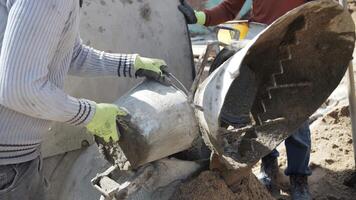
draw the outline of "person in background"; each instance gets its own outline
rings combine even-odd
[[[99,103],[86,99],[78,99],[67,94],[62,90],[67,74],[90,77],[95,76],[109,76],[134,78],[138,76],[144,76],[164,83],[168,81],[162,72],[166,63],[162,60],[142,57],[136,54],[118,54],[99,51],[83,44],[79,34],[79,9],[82,2],[77,0],[0,0],[0,144],[0,199],[13,200],[41,200],[46,199],[45,188],[45,180],[42,173],[40,151],[42,136],[49,128],[52,121],[60,122],[76,126],[82,126],[87,128],[89,132],[103,139],[107,142],[117,142],[120,136],[116,128],[116,117],[123,117],[128,114],[123,109],[111,104]]]
[[[309,164],[311,144],[309,124],[306,121],[300,128],[287,139],[285,140],[285,144],[287,153],[288,165],[285,174],[290,177],[292,199],[297,200],[305,200],[312,199],[308,187],[308,178],[311,174]],[[225,0],[215,7],[211,9],[207,9],[202,11],[195,11],[186,1],[182,0],[178,8],[184,15],[188,24],[198,24],[206,26],[213,26],[235,19],[243,7],[245,0]],[[306,0],[253,0],[249,21],[258,23],[268,25],[289,11],[307,2]],[[270,154],[262,158],[261,171],[259,178],[271,192],[277,192],[277,181],[279,169],[277,159],[280,153],[276,150],[273,150]]]
[[[250,10],[251,12],[252,6],[252,2],[253,4],[252,0],[245,0],[245,1],[242,7],[237,15],[235,19],[240,20],[245,18],[248,17]]]

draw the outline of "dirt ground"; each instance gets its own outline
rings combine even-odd
[[[314,122],[311,126],[312,146],[310,166],[311,166],[313,173],[309,180],[311,193],[315,199],[336,200],[347,200],[356,199],[356,188],[349,188],[343,184],[345,179],[349,177],[354,170],[354,161],[351,130],[351,119],[350,121],[348,106],[341,106]],[[280,145],[279,149],[281,154],[279,160],[281,171],[286,167],[286,157],[284,145]],[[287,192],[288,184],[288,178],[282,175],[282,189]]]
[[[198,177],[191,181],[181,186],[172,199],[173,200],[206,200],[204,199],[214,200],[273,200],[269,193],[264,189],[253,174],[250,174],[250,176],[242,180],[239,185],[238,190],[234,192],[228,187],[218,172],[206,171],[201,173]]]

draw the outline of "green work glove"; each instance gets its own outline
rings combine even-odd
[[[110,104],[100,103],[101,104],[96,104],[96,110],[93,118],[86,126],[87,130],[94,135],[95,135],[101,138],[106,142],[110,142],[111,139],[113,142],[117,142],[119,139],[120,134],[117,129],[116,120],[119,115],[119,117],[123,117],[127,115],[127,113],[114,104]]]
[[[185,18],[187,23],[190,24],[195,24],[204,25],[206,21],[206,15],[204,12],[200,11],[196,11],[184,0],[180,0],[181,4],[181,5],[178,6],[178,8],[183,14]]]
[[[137,56],[134,64],[135,74],[137,76],[142,77],[146,77],[150,79],[153,79],[162,83],[166,85],[170,85],[170,79],[164,74],[168,74],[167,67],[167,66],[164,60],[149,58],[148,58]]]

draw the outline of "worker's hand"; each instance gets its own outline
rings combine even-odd
[[[141,77],[146,77],[150,79],[153,79],[167,85],[171,84],[169,79],[166,75],[166,73],[168,73],[167,69],[167,65],[164,60],[149,58],[148,58],[137,56],[134,65],[135,71],[135,75]]]
[[[205,13],[200,11],[196,11],[184,0],[180,0],[181,4],[181,5],[178,6],[178,8],[183,14],[185,18],[187,23],[190,24],[197,24],[204,25],[206,21],[206,17]]]
[[[110,142],[111,141],[116,142],[119,140],[120,134],[117,129],[117,127],[116,123],[117,117],[124,117],[128,114],[123,110],[121,109],[117,106],[113,104],[106,104],[102,103],[100,104],[96,104],[96,110],[93,118],[86,126],[89,132],[101,138],[106,142]]]

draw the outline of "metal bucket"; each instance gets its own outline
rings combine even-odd
[[[235,167],[242,163],[252,165],[272,150],[296,130],[327,98],[336,87],[345,73],[354,48],[355,34],[354,24],[348,12],[343,10],[337,3],[330,1],[316,1],[304,5],[291,11],[277,20],[256,37],[246,46],[219,67],[201,84],[196,93],[194,101],[197,106],[204,109],[195,109],[205,142],[218,154]],[[228,129],[222,127],[220,118],[228,119],[235,127]]]
[[[119,143],[121,150],[113,145],[106,145],[104,154],[111,163],[125,161],[123,157],[125,156],[133,168],[137,167],[149,162],[157,160],[190,148],[193,142],[199,136],[199,130],[194,113],[193,109],[187,100],[187,96],[181,91],[175,87],[163,85],[154,81],[145,80],[120,98],[114,103],[120,107],[124,108],[129,114],[130,118],[122,121],[118,124],[121,135]]]

